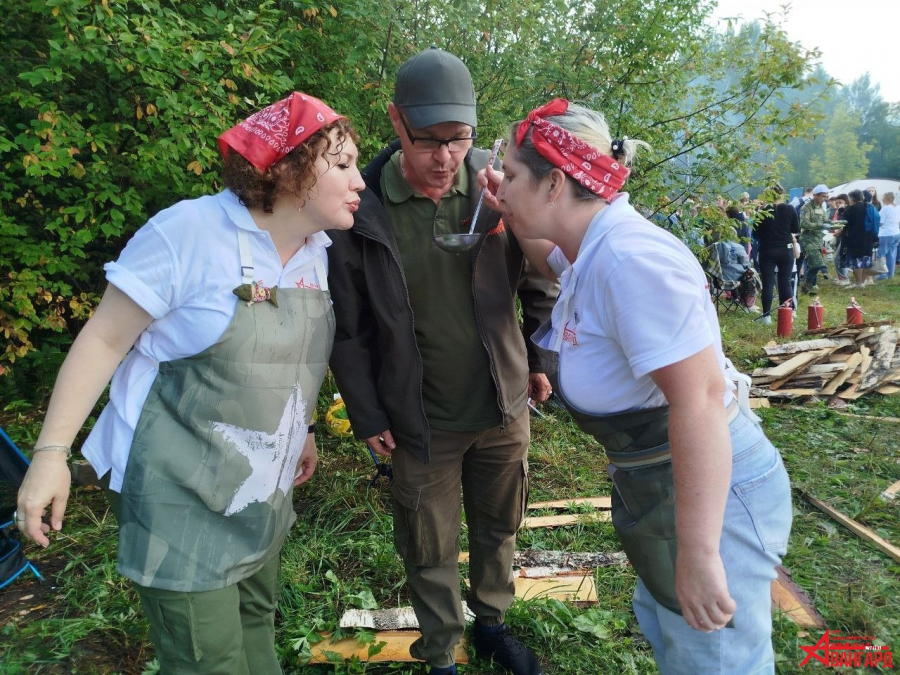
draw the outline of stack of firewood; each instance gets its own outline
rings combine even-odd
[[[900,352],[897,348],[898,331],[890,320],[865,324],[847,325],[805,332],[813,339],[778,344],[771,341],[764,349],[771,362],[769,367],[756,369],[752,374],[752,395],[760,398],[793,399],[816,396],[837,397],[847,400],[853,400],[870,393],[892,394],[900,393]]]

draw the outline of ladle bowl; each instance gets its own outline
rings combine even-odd
[[[471,224],[468,233],[453,233],[434,236],[432,241],[441,249],[448,252],[459,253],[470,249],[476,245],[482,234],[474,232],[487,188],[482,188],[471,220]],[[487,166],[493,166],[504,139],[496,139],[492,147]]]
[[[474,247],[482,235],[479,233],[455,233],[435,236],[433,239],[435,244],[444,251],[457,253],[466,251]]]

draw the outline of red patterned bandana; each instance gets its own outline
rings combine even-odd
[[[230,148],[245,158],[258,169],[263,172],[323,127],[343,117],[318,99],[295,91],[290,96],[263,109],[227,131],[218,138],[219,151],[225,158]]]
[[[568,131],[544,118],[562,114],[568,109],[569,101],[557,98],[542,106],[531,111],[525,120],[521,122],[516,132],[516,147],[521,145],[529,129],[533,127],[532,142],[538,153],[590,191],[605,199],[610,199],[621,189],[630,173],[629,169],[611,157],[602,153],[596,148],[584,142]]]

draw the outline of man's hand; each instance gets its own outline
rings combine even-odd
[[[552,388],[547,376],[543,373],[529,373],[528,380],[528,396],[535,402],[543,402],[547,400],[552,393]]]
[[[696,553],[679,549],[676,562],[676,594],[686,622],[694,629],[703,632],[709,632],[721,629],[731,620],[737,608],[735,601],[730,595],[723,563],[720,554]]]
[[[386,457],[392,457],[392,451],[397,447],[389,428],[380,434],[366,438],[365,441],[368,447],[378,455]]]
[[[318,458],[317,449],[315,443],[315,435],[312,433],[308,433],[303,449],[296,465],[295,478],[293,482],[293,486],[299,486],[311,478],[317,466]]]

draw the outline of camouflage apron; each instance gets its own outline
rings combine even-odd
[[[579,427],[602,444],[610,462],[609,471],[613,481],[612,504],[612,523],[629,561],[656,601],[671,611],[681,614],[675,591],[675,576],[676,544],[674,483],[668,439],[668,406],[657,407],[610,415],[595,415],[579,410],[567,400],[559,383],[559,345],[554,349],[543,348],[540,344],[553,327],[548,320],[531,338],[540,355],[542,366],[553,388]]]
[[[332,346],[335,325],[322,259],[316,256],[315,262],[322,289],[277,289],[277,307],[272,302],[238,302],[232,322],[219,341],[198,355],[159,364],[159,371],[146,400],[134,436],[122,487],[118,571],[141,585],[166,590],[193,592],[220,589],[250,576],[278,554],[295,516],[292,503],[292,483]],[[248,232],[238,230],[242,284],[252,283],[254,276]]]

